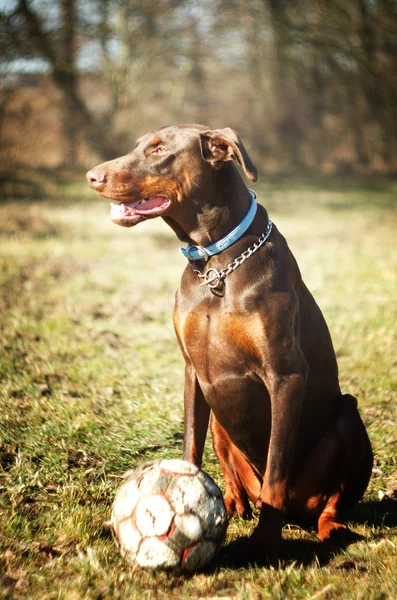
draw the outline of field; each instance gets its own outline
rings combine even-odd
[[[285,544],[278,569],[250,559],[239,539],[250,534],[255,523],[232,519],[225,546],[208,569],[187,579],[161,573],[134,571],[121,560],[106,525],[112,501],[123,472],[145,459],[182,456],[183,363],[172,328],[173,297],[186,261],[178,254],[178,241],[162,221],[151,221],[129,230],[114,226],[108,218],[108,202],[97,198],[85,185],[83,173],[24,173],[4,183],[5,198],[0,205],[1,359],[0,478],[0,598],[31,599],[231,598],[236,599],[330,598],[397,599],[397,357],[395,339],[397,312],[396,203],[397,183],[389,180],[266,181],[255,187],[259,197],[289,241],[307,283],[324,312],[337,350],[342,389],[356,395],[375,450],[375,465],[372,480],[363,501],[347,516],[354,534],[341,546],[319,543],[313,530],[307,531],[287,522],[284,528]],[[203,467],[223,486],[222,478],[208,439]]]

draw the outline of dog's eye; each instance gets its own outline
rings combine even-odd
[[[161,155],[166,153],[167,151],[168,150],[164,147],[162,146],[158,146],[152,151],[152,155],[153,154]]]

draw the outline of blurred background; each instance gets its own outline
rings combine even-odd
[[[397,598],[397,448],[397,364],[396,341],[397,305],[397,0],[0,0],[0,523],[0,596],[17,600],[166,598],[232,597],[237,598],[289,597]],[[341,389],[356,396],[374,448],[375,468],[366,498],[350,519],[358,540],[347,549],[321,551],[312,533],[289,527],[283,531],[289,542],[298,541],[287,569],[228,569],[208,572],[186,580],[126,571],[104,526],[122,473],[144,460],[182,456],[184,366],[172,326],[172,305],[186,261],[178,252],[178,240],[160,218],[130,229],[115,226],[109,218],[109,203],[91,191],[85,180],[86,169],[131,150],[138,136],[156,127],[186,122],[237,129],[262,176],[254,188],[295,254],[304,279],[320,305],[331,332],[339,366]],[[254,525],[238,520],[230,525],[227,543],[248,536]],[[222,485],[223,481],[208,438],[203,466]]]
[[[0,0],[0,157],[1,171],[21,166],[57,168],[63,166],[91,166],[100,160],[115,157],[133,148],[136,137],[152,128],[173,123],[196,122],[215,127],[231,126],[239,131],[261,171],[271,174],[322,173],[392,174],[397,170],[397,1],[391,0],[214,0]]]

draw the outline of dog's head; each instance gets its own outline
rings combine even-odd
[[[221,172],[228,161],[235,160],[240,164],[247,177],[253,181],[257,181],[258,173],[247,152],[237,132],[229,128],[212,130],[200,125],[183,125],[165,127],[149,133],[138,139],[135,149],[126,155],[104,163],[87,172],[87,179],[91,187],[101,196],[119,202],[111,206],[111,217],[114,222],[122,226],[131,227],[144,220],[158,216],[171,217],[177,208],[185,201],[197,194],[197,190],[204,190],[215,172]]]

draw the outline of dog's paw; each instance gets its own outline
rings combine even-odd
[[[224,498],[225,505],[228,516],[232,517],[238,514],[242,518],[246,520],[251,520],[253,516],[251,507],[248,501],[244,501],[243,499],[238,499],[231,495],[226,494]]]
[[[321,541],[336,541],[349,534],[350,530],[345,524],[329,519],[319,522],[318,536]]]

